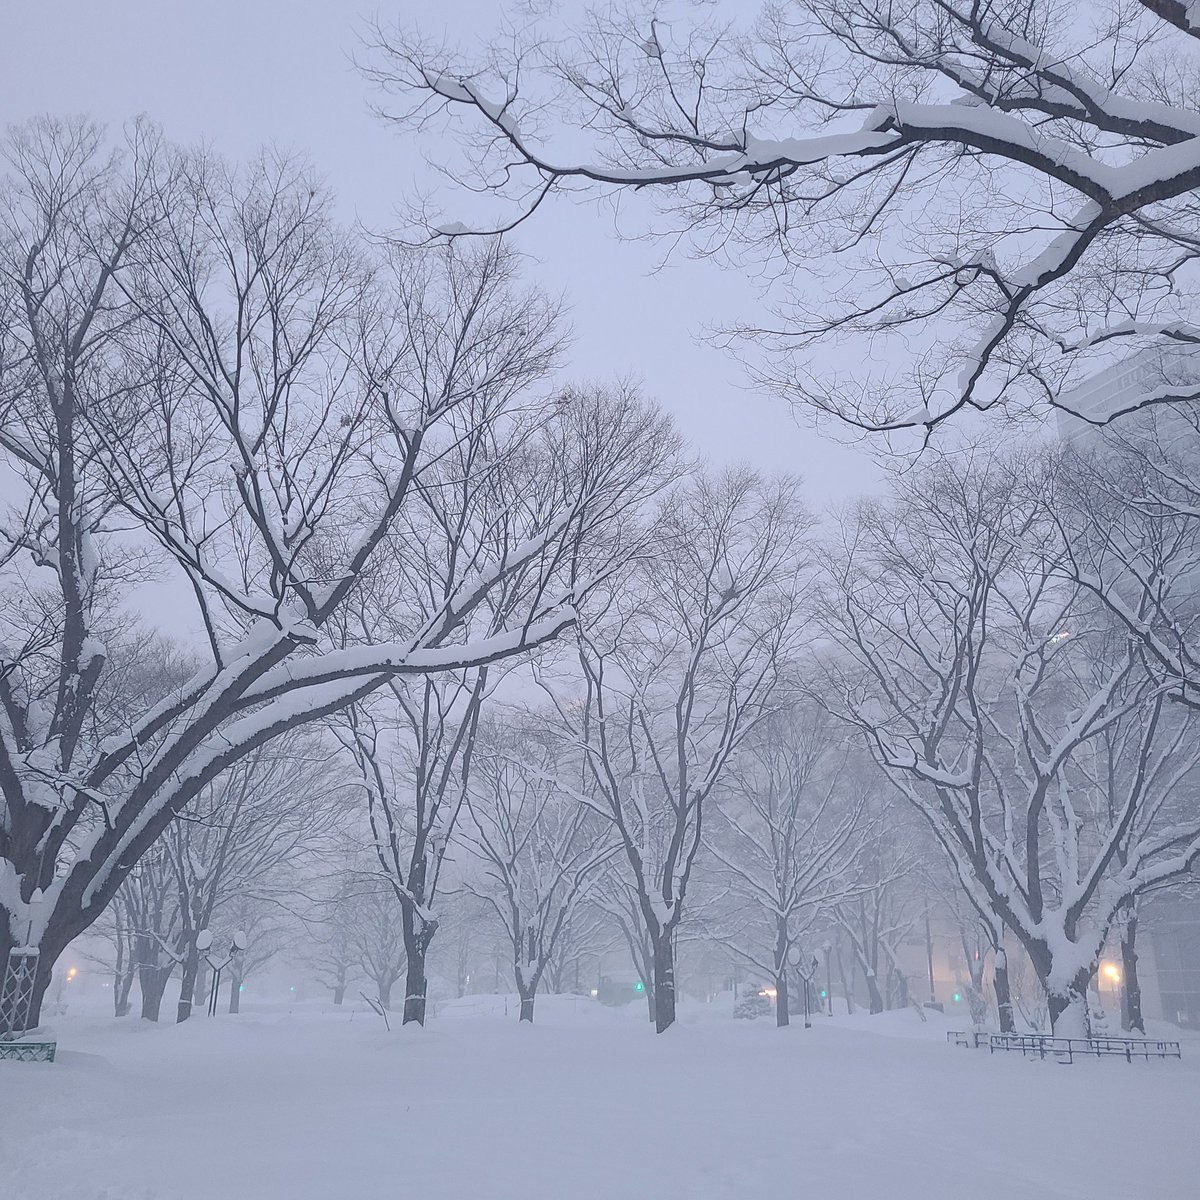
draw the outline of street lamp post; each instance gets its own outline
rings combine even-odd
[[[804,963],[803,954],[798,947],[792,946],[787,957],[796,970],[803,983],[804,1009],[804,1025],[806,1029],[811,1028],[810,984],[816,975],[819,965],[816,955],[812,955],[806,966]]]
[[[218,962],[207,951],[212,947],[213,939],[212,932],[205,928],[196,935],[196,947],[204,955],[213,975],[208,1007],[209,1017],[216,1016],[221,974],[248,945],[248,938],[244,931],[240,930],[234,932],[229,952],[224,960]]]

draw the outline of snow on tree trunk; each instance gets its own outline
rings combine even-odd
[[[1122,1025],[1124,1030],[1145,1034],[1145,1026],[1143,1017],[1136,945],[1138,919],[1135,913],[1131,913],[1123,923],[1120,944],[1122,964]]]
[[[160,1016],[162,998],[167,984],[174,967],[173,963],[163,967],[144,965],[139,968],[139,983],[141,994],[141,1019],[157,1022]]]
[[[131,1008],[130,995],[135,973],[134,966],[130,964],[124,968],[120,975],[114,981],[113,989],[114,995],[114,1016],[119,1018],[128,1014]]]
[[[884,1012],[884,1004],[883,997],[879,988],[876,973],[873,967],[864,964],[863,972],[868,992],[870,1009],[871,1014],[878,1014]]]
[[[1012,1005],[1006,951],[1001,947],[997,947],[994,960],[994,986],[996,994],[1000,1032],[1005,1033],[1016,1032]]]
[[[437,929],[437,921],[425,921],[410,902],[403,902],[402,919],[406,956],[405,989],[402,1023],[424,1025],[426,1016],[427,992],[426,959],[429,946]]]
[[[1047,997],[1052,1030],[1054,1036],[1083,1039],[1090,1036],[1090,1024],[1085,982],[1083,990],[1071,990],[1065,993],[1048,993]]]
[[[676,993],[674,963],[673,930],[660,935],[653,941],[654,963],[654,1020],[656,1032],[662,1033],[673,1024],[676,1018]]]
[[[195,1000],[200,956],[194,944],[190,946],[182,967],[180,996],[178,1000],[176,1022],[181,1023],[191,1018]]]
[[[775,983],[776,995],[775,1000],[776,1022],[777,1027],[786,1027],[790,1024],[788,972],[785,965],[777,969],[775,976]]]
[[[527,995],[522,995],[520,999],[520,1012],[519,1021],[523,1022],[534,1023],[534,1010],[536,994],[531,992]]]

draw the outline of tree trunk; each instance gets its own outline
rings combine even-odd
[[[995,950],[994,969],[994,984],[997,1001],[1000,1033],[1015,1033],[1015,1024],[1012,1005],[1006,951],[1000,946]]]
[[[649,1023],[653,1025],[656,1024],[656,1010],[654,989],[652,984],[645,987],[645,992],[647,1004],[647,1010]]]
[[[1136,949],[1136,939],[1138,920],[1135,912],[1131,911],[1127,916],[1121,933],[1122,982],[1122,1026],[1124,1030],[1146,1034],[1142,1009],[1140,985],[1138,975],[1138,957]]]
[[[237,1015],[240,1011],[240,999],[242,991],[242,984],[244,977],[244,973],[238,970],[235,963],[231,970],[230,977],[230,990],[228,1012]]]
[[[676,1016],[676,998],[672,931],[667,931],[653,941],[654,997],[654,1018],[656,1032],[662,1033],[674,1023]]]
[[[964,934],[962,940],[963,950],[967,962],[970,979],[967,990],[967,995],[973,1028],[980,1030],[985,1028],[988,1018],[988,1005],[984,989],[985,961],[982,953],[977,947],[973,955]]]
[[[114,1007],[114,1014],[118,1019],[128,1014],[131,1008],[131,1004],[129,998],[135,974],[135,968],[131,955],[128,960],[120,963],[114,975],[113,985]]]
[[[776,921],[775,970],[774,976],[776,993],[775,1000],[776,1022],[777,1028],[787,1027],[790,1022],[787,963],[789,943],[786,917],[777,916]]]
[[[863,971],[868,992],[871,1014],[878,1014],[884,1012],[884,1004],[874,969],[864,965]]]
[[[139,984],[142,998],[141,1009],[141,1019],[157,1022],[159,1018],[163,993],[174,967],[172,963],[164,967],[146,966],[139,967]]]
[[[340,1006],[343,1004],[346,988],[345,982],[340,982],[333,988],[333,1005]]]
[[[988,1005],[980,984],[976,981],[972,971],[972,980],[967,986],[967,996],[972,1025],[974,1029],[981,1030],[986,1027],[988,1015]]]
[[[55,963],[71,939],[52,918],[37,946],[40,952],[35,974],[33,991],[26,1021],[19,1030],[15,1023],[15,1013],[7,1009],[0,1009],[0,1028],[9,1029],[13,1032],[23,1032],[37,1027],[41,1020],[41,1007],[50,984]],[[7,968],[10,952],[19,944],[12,936],[5,910],[0,906],[0,981]]]
[[[520,1011],[519,1022],[527,1022],[532,1024],[534,1021],[534,1008],[536,996],[535,992],[530,991],[528,995],[522,993],[520,997]]]
[[[192,1014],[195,997],[200,955],[193,943],[184,961],[181,974],[181,989],[177,1009],[176,1022],[180,1023],[189,1019]]]
[[[402,1024],[416,1023],[423,1026],[425,1022],[427,999],[426,959],[428,948],[437,929],[437,921],[425,922],[410,903],[402,903],[403,936],[407,959],[406,966],[405,991]]]
[[[403,1014],[402,1024],[416,1023],[423,1026],[425,1022],[427,997],[427,979],[425,971],[425,954],[423,948],[414,953],[410,951],[407,957]]]
[[[1087,1038],[1090,1034],[1087,1000],[1087,983],[1091,973],[1084,973],[1069,984],[1065,991],[1059,992],[1047,990],[1047,995],[1052,1031],[1055,1036],[1074,1038]]]
[[[380,1004],[385,1011],[390,1011],[391,1005],[391,993],[394,982],[392,979],[383,979],[377,981],[377,997]]]

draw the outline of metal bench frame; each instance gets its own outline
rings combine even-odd
[[[0,1041],[0,1060],[8,1060],[30,1062],[44,1061],[54,1063],[56,1053],[56,1042],[12,1041]]]
[[[952,1030],[947,1032],[947,1041],[951,1044],[968,1048],[979,1048],[988,1044],[990,1032],[977,1030],[963,1031]]]

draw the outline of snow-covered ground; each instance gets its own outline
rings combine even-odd
[[[693,1008],[670,1034],[656,1038],[632,1008],[612,1013],[583,998],[540,1000],[537,1027],[519,1027],[500,1001],[472,1000],[445,1007],[426,1030],[385,1030],[366,1010],[262,1009],[175,1026],[74,1014],[58,1022],[59,1058],[55,1065],[0,1063],[0,1198],[22,1200],[562,1200],[838,1197],[867,1200],[1191,1200],[1200,1197],[1200,1043],[1186,1046],[1183,1062],[1086,1062],[1068,1066],[952,1048],[943,1040],[949,1017],[921,1024],[913,1012],[817,1020],[812,1030],[738,1021]]]

